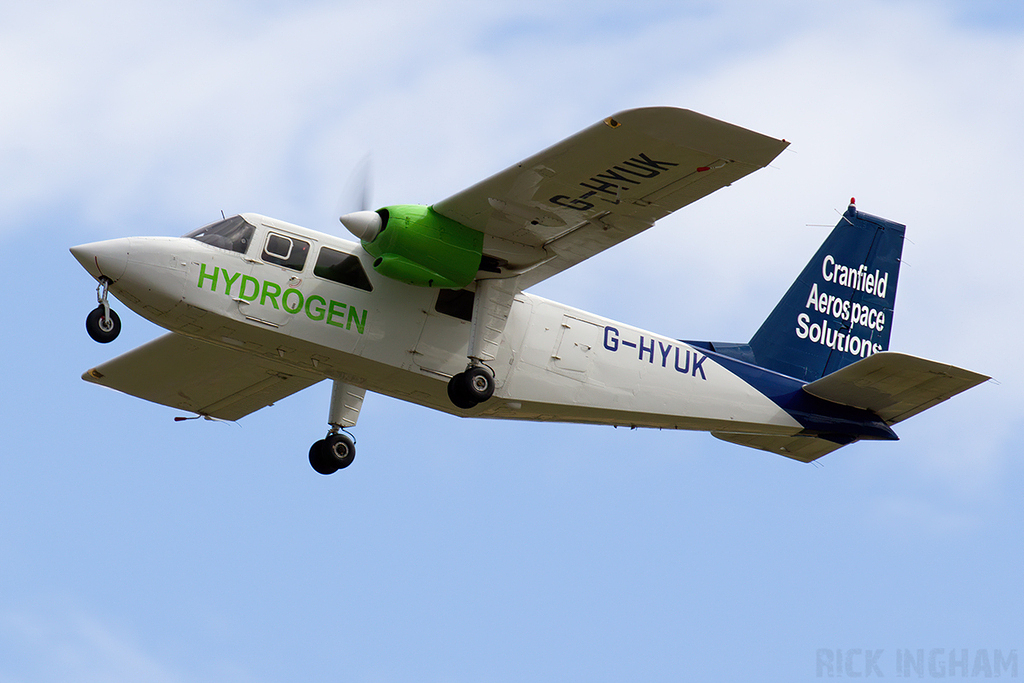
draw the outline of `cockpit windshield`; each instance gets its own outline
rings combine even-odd
[[[183,237],[192,238],[216,247],[244,254],[248,250],[255,229],[240,216],[234,216],[224,220],[213,223],[188,233]]]

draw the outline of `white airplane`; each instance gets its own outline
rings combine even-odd
[[[531,295],[527,288],[653,226],[656,220],[769,164],[789,144],[685,109],[645,108],[620,112],[477,184],[431,206],[394,206],[349,214],[340,219],[359,243],[255,214],[236,215],[178,237],[127,237],[73,247],[71,253],[98,282],[98,306],[87,318],[87,330],[97,342],[112,342],[121,328],[107,294],[171,332],[84,373],[83,379],[208,419],[237,420],[326,378],[333,381],[327,436],[310,447],[309,460],[316,471],[327,475],[351,464],[356,450],[347,429],[355,427],[366,390],[462,416],[709,431],[720,439],[808,462],[858,440],[896,440],[893,425],[988,379],[981,374],[888,350],[905,226],[861,212],[853,204],[749,343],[682,341]]]

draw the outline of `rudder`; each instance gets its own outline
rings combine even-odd
[[[853,200],[831,233],[748,344],[756,364],[786,375],[811,382],[875,353],[888,350],[905,229],[904,225],[858,211]]]

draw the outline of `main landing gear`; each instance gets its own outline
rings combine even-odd
[[[461,409],[468,410],[490,399],[495,391],[495,373],[485,364],[495,360],[518,287],[518,277],[478,279],[474,296],[467,356],[469,363],[465,371],[455,374],[447,384],[447,393],[452,404]]]
[[[110,308],[108,301],[108,292],[111,280],[105,277],[101,277],[97,289],[97,300],[99,305],[86,318],[86,329],[91,338],[100,343],[108,343],[117,338],[121,329],[121,323],[117,313]]]
[[[315,471],[324,475],[329,475],[339,470],[348,467],[353,462],[355,455],[355,446],[354,441],[348,434],[337,432],[328,434],[326,438],[315,442],[309,450],[309,462]]]
[[[333,384],[328,422],[330,426],[330,430],[325,438],[314,443],[309,450],[309,462],[313,469],[320,474],[329,475],[352,464],[355,456],[355,440],[342,430],[355,426],[365,394],[365,389],[336,380]]]
[[[471,365],[466,370],[453,376],[449,381],[447,387],[448,397],[455,406],[462,409],[470,409],[488,400],[494,394],[495,382],[493,375],[489,369],[481,365]]]

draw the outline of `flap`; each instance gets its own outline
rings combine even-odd
[[[498,258],[504,275],[522,274],[520,286],[525,288],[649,228],[656,220],[764,166],[781,153],[788,143],[686,110],[664,107],[622,111],[471,187],[433,205],[435,211],[485,234],[484,253]]]
[[[320,381],[323,377],[238,350],[221,347],[173,333],[169,333],[102,364],[84,374],[83,379],[150,401],[181,410],[221,419],[234,421]]]
[[[804,386],[802,390],[816,397],[845,405],[872,411],[889,424],[895,424],[987,380],[987,376],[953,366],[905,354],[893,352],[879,352]]]

